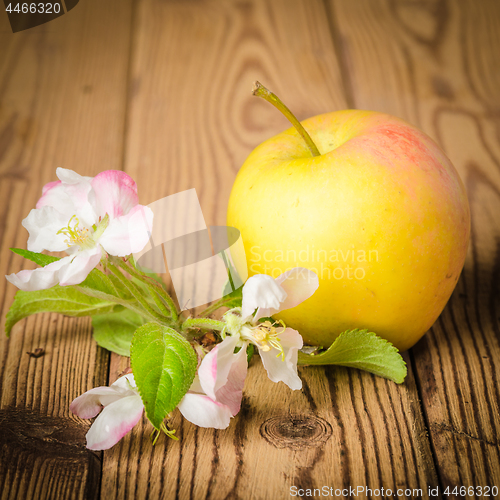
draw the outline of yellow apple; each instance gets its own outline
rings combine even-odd
[[[300,135],[292,128],[264,142],[252,152],[240,170],[230,195],[227,223],[241,231],[250,275],[262,273],[276,277],[290,268],[299,266],[314,270],[319,278],[319,288],[313,296],[296,308],[280,313],[277,317],[301,333],[306,343],[328,347],[344,329],[365,328],[388,340],[402,351],[413,346],[437,319],[455,287],[465,260],[470,233],[470,214],[465,189],[454,167],[440,148],[425,134],[400,119],[382,113],[354,110],[347,110],[320,115],[301,122],[320,151],[320,156],[313,156]]]

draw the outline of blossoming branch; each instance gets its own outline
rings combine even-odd
[[[406,367],[401,357],[390,343],[365,330],[347,330],[326,350],[318,346],[304,347],[300,333],[274,317],[281,311],[294,308],[312,296],[320,285],[314,271],[303,268],[291,268],[275,279],[266,275],[254,275],[240,288],[229,292],[194,318],[181,313],[159,277],[138,267],[132,255],[141,251],[149,242],[154,222],[153,210],[139,204],[136,184],[125,172],[107,170],[93,178],[82,176],[70,170],[58,168],[56,172],[59,179],[44,186],[41,199],[22,222],[28,233],[27,249],[12,250],[41,266],[33,270],[22,270],[5,277],[19,289],[7,317],[5,333],[9,334],[14,324],[29,315],[41,312],[56,312],[71,316],[92,316],[94,338],[100,346],[131,358],[132,372],[120,378],[110,386],[93,388],[74,400],[69,407],[73,413],[84,419],[97,417],[87,435],[87,447],[96,450],[109,449],[133,428],[144,412],[155,429],[155,441],[161,431],[175,439],[175,431],[168,426],[169,415],[177,408],[186,419],[199,426],[225,429],[239,412],[250,357],[257,352],[270,379],[277,383],[282,382],[293,390],[301,390],[302,384],[297,372],[297,364],[334,364],[362,369],[401,383],[406,375]],[[68,253],[64,258],[47,255],[43,251]],[[205,344],[201,339],[208,331],[213,341]],[[217,319],[211,317],[221,308],[226,311]]]

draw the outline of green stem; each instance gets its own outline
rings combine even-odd
[[[120,281],[124,286],[134,297],[141,305],[145,310],[153,319],[161,324],[166,325],[170,325],[171,323],[165,315],[160,314],[153,309],[147,302],[142,295],[139,289],[121,273],[119,269],[112,264],[108,263],[108,268]]]
[[[141,273],[133,266],[126,263],[122,260],[118,258],[117,262],[124,270],[128,272],[133,276],[142,281],[146,284],[152,293],[154,299],[157,304],[157,298],[156,294],[165,301],[171,315],[174,321],[177,322],[178,320],[178,313],[177,309],[173,300],[168,293],[164,290],[162,286],[153,279]]]
[[[206,317],[208,316],[218,309],[222,307],[228,302],[233,299],[231,298],[221,298],[216,302],[208,307],[200,313],[199,317]]]
[[[314,156],[320,156],[319,150],[306,130],[289,109],[276,95],[263,86],[260,82],[256,81],[252,91],[253,95],[261,97],[273,105],[284,114],[284,115],[291,123],[305,141],[313,157]]]
[[[213,312],[222,307],[233,298],[229,297],[223,297],[200,313],[199,317],[204,317],[208,316]],[[227,272],[229,281],[233,291],[235,290],[235,286],[231,275],[229,262],[224,250],[220,254],[223,260],[226,267]]]
[[[183,331],[194,328],[198,328],[206,330],[214,330],[221,331],[225,328],[226,324],[225,322],[206,318],[187,318],[183,323],[181,327]]]

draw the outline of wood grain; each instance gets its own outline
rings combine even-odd
[[[7,249],[25,246],[27,235],[20,223],[34,205],[43,184],[54,179],[54,169],[60,165],[90,176],[108,168],[123,169],[137,180],[142,204],[193,187],[197,190],[207,224],[224,224],[227,199],[239,166],[256,145],[289,125],[272,107],[250,95],[251,83],[257,78],[282,97],[299,118],[348,107],[373,109],[397,115],[420,127],[443,146],[466,184],[472,209],[472,243],[461,280],[445,311],[420,344],[404,355],[410,372],[401,386],[361,372],[333,367],[301,367],[302,392],[270,382],[257,357],[250,364],[241,411],[227,430],[199,429],[174,412],[171,422],[180,439],[177,443],[162,436],[154,448],[149,439],[152,428],[145,418],[117,446],[101,454],[84,449],[87,425],[68,412],[71,400],[89,388],[114,381],[128,367],[128,360],[97,348],[91,337],[90,321],[46,314],[29,318],[16,326],[9,340],[0,340],[1,498],[206,499],[274,499],[290,497],[290,488],[357,487],[415,490],[413,498],[429,498],[427,487],[500,484],[499,298],[500,294],[500,148],[499,144],[500,12],[497,1],[404,0],[191,0],[87,0],[56,21],[13,36],[0,15],[0,20],[0,93],[0,273],[9,274],[29,265]],[[4,282],[0,289],[3,319],[16,290]],[[34,359],[25,353],[44,347],[44,356]]]
[[[403,117],[435,138],[448,154],[466,185],[472,213],[472,233],[470,249],[461,279],[447,307],[430,332],[411,352],[430,435],[441,488],[460,486],[498,485],[500,481],[500,379],[497,360],[500,354],[499,312],[500,308],[500,228],[498,217],[500,210],[500,150],[498,136],[500,96],[497,91],[500,78],[500,55],[494,48],[500,45],[500,9],[497,2],[431,2],[373,1],[344,2],[332,0],[330,6],[332,23],[338,25],[343,57],[348,61],[354,106],[383,111]],[[368,77],[371,85],[364,84]]]
[[[227,201],[234,177],[247,155],[257,144],[289,126],[285,118],[264,102],[251,95],[252,84],[258,77],[290,103],[298,117],[302,119],[330,108],[339,109],[345,107],[341,80],[321,2],[285,1],[244,1],[168,2],[157,0],[144,0],[138,5],[134,29],[125,170],[137,180],[142,201],[148,202],[195,186],[200,199],[206,221],[215,224],[224,224]],[[304,34],[300,37],[295,36],[295,30]]]
[[[70,13],[46,25],[13,35],[2,27],[0,34],[0,235],[1,252],[0,271],[3,276],[30,266],[28,262],[9,252],[9,247],[26,247],[27,234],[20,222],[35,205],[44,183],[55,180],[55,169],[59,166],[73,169],[84,175],[93,175],[106,168],[121,168],[130,34],[130,1],[103,2],[87,1]],[[69,403],[77,396],[89,388],[106,383],[109,355],[92,341],[89,318],[75,319],[46,314],[32,317],[15,326],[10,339],[0,338],[1,425],[0,492],[1,499],[98,498],[101,472],[101,455],[85,449],[85,435],[89,424],[78,419],[69,412]],[[14,297],[15,288],[4,280],[0,285],[0,298],[3,319]],[[38,347],[44,348],[44,355],[38,358],[28,356]]]

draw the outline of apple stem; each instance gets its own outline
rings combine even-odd
[[[252,90],[253,95],[261,97],[273,105],[284,114],[305,141],[313,157],[321,155],[317,147],[306,130],[289,109],[274,93],[270,91],[259,82],[256,81]]]

